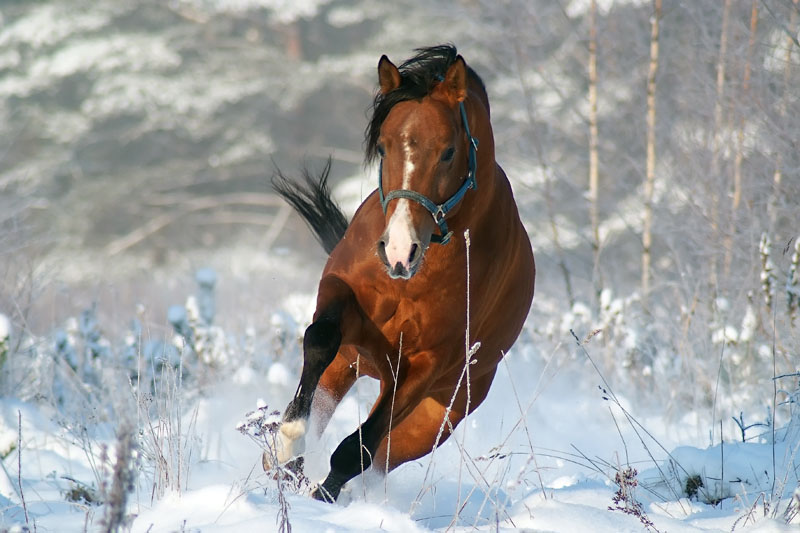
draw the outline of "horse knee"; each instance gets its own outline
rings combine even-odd
[[[341,340],[341,334],[338,321],[320,319],[311,324],[306,330],[303,343],[304,349],[304,359],[303,368],[300,380],[295,396],[288,406],[284,414],[284,422],[289,422],[300,419],[305,421],[309,417],[312,400],[322,374],[336,356]]]
[[[303,344],[304,352],[304,365],[308,365],[310,368],[319,373],[317,379],[332,361],[338,350],[341,340],[341,333],[338,321],[321,319],[311,324],[306,330],[304,334]]]

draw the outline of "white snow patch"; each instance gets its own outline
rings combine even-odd
[[[270,366],[267,377],[268,382],[274,385],[289,386],[292,378],[287,368],[282,363],[275,363]]]

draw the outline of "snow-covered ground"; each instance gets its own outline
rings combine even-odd
[[[196,372],[184,382],[164,370],[151,391],[124,375],[122,366],[104,368],[103,391],[94,394],[108,405],[81,405],[91,386],[85,382],[83,392],[62,387],[59,407],[45,401],[0,399],[0,451],[4,460],[0,480],[0,531],[35,530],[41,532],[103,531],[107,528],[115,464],[125,425],[107,414],[126,412],[116,405],[129,400],[149,408],[135,410],[131,488],[124,511],[131,532],[293,531],[297,532],[400,531],[643,531],[648,526],[654,531],[796,531],[798,523],[798,447],[800,431],[797,421],[777,431],[773,448],[771,431],[757,437],[758,428],[749,429],[746,444],[730,434],[723,445],[708,447],[710,428],[704,413],[688,412],[672,420],[656,410],[639,406],[634,388],[614,397],[588,360],[594,346],[552,350],[528,327],[500,367],[488,399],[435,454],[405,465],[385,477],[371,471],[351,482],[335,505],[310,500],[308,486],[281,485],[262,471],[260,447],[236,428],[255,408],[283,409],[295,387],[300,363],[296,336],[309,316],[313,294],[298,293],[277,304],[271,319],[276,336],[246,357],[217,342],[209,353],[227,352],[230,358],[186,360],[176,366]],[[322,437],[309,439],[305,471],[312,482],[324,478],[330,451],[364,419],[378,390],[366,377],[345,398]],[[637,471],[638,486],[615,483],[615,475],[631,467]],[[197,371],[202,360],[207,373]]]
[[[114,0],[44,0],[0,3],[0,405],[0,531],[66,532],[371,531],[798,531],[800,524],[800,331],[798,323],[797,150],[784,140],[796,138],[797,46],[784,43],[794,21],[791,2],[763,2],[749,96],[726,84],[726,114],[742,125],[738,136],[708,115],[721,94],[715,78],[723,3],[676,2],[665,13],[659,81],[653,279],[649,310],[639,296],[645,85],[650,2],[599,1],[600,257],[594,257],[586,199],[588,1],[452,2],[347,0],[172,0],[168,2],[121,2]],[[316,170],[331,152],[335,195],[349,214],[375,186],[375,169],[362,168],[361,135],[380,53],[401,61],[413,48],[452,40],[486,80],[491,96],[498,159],[508,173],[537,257],[537,293],[525,331],[499,368],[490,396],[434,454],[404,465],[386,477],[371,471],[352,481],[333,506],[310,499],[310,486],[263,473],[260,445],[237,429],[255,409],[282,410],[295,389],[302,361],[299,340],[313,312],[315,282],[325,258],[286,207],[265,197],[267,176],[275,161],[290,174],[305,155]],[[341,404],[324,434],[309,441],[304,470],[312,483],[324,478],[331,451],[367,417],[377,384],[362,379]],[[742,214],[721,210],[723,184],[741,156],[746,184]],[[752,10],[734,3],[730,28],[748,28]],[[730,49],[745,57],[747,31],[732,32]],[[201,264],[199,292],[183,306],[192,276]],[[717,278],[724,258],[731,277]]]

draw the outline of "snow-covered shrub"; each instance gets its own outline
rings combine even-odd
[[[275,454],[277,448],[276,439],[280,430],[281,415],[279,411],[271,410],[264,402],[260,402],[256,410],[247,413],[244,420],[237,423],[236,428],[240,433],[248,437],[262,448],[262,463],[265,470],[275,483],[273,489],[267,489],[268,493],[272,493],[274,501],[278,504],[279,508],[276,520],[280,531],[291,533],[291,526],[288,513],[290,507],[286,497],[288,492],[296,493],[308,493],[310,482],[303,472],[304,460],[303,455],[282,465]]]
[[[217,278],[216,272],[209,268],[203,268],[196,270],[195,279],[198,285],[198,295],[197,295],[199,315],[203,323],[210,326],[214,320],[216,309],[214,288],[216,284]]]
[[[769,312],[772,308],[773,294],[776,280],[775,267],[771,257],[771,241],[768,235],[764,233],[761,238],[759,249],[761,260],[761,270],[760,277],[762,290],[766,307]]]
[[[638,485],[637,470],[629,466],[618,469],[615,475],[614,482],[617,487],[615,494],[612,499],[613,505],[607,508],[612,511],[619,511],[637,518],[647,531],[651,531],[658,532],[653,523],[647,515],[642,505],[636,498],[636,488]]]
[[[179,349],[187,348],[203,363],[211,368],[219,368],[224,366],[232,359],[233,347],[221,327],[212,325],[215,314],[215,304],[214,287],[216,283],[216,273],[212,270],[207,268],[198,270],[195,277],[198,287],[198,295],[188,297],[184,306],[175,305],[170,307],[168,313],[168,319],[177,335],[181,340]]]
[[[786,282],[787,304],[787,308],[791,323],[793,326],[797,315],[800,304],[800,235],[794,240],[794,250],[791,259],[789,271]]]

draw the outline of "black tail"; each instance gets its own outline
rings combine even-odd
[[[338,205],[331,197],[330,191],[327,183],[331,167],[330,157],[318,177],[313,176],[306,167],[302,169],[304,183],[297,183],[283,175],[277,167],[271,181],[276,192],[288,202],[302,217],[310,227],[326,252],[330,254],[338,243],[342,239],[349,224],[348,220]]]

